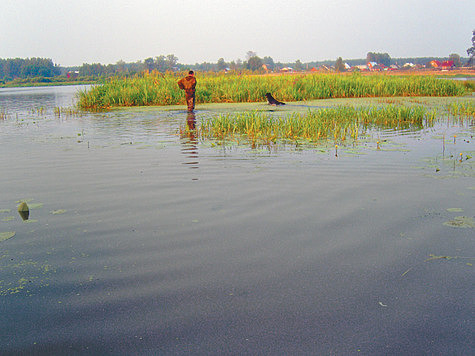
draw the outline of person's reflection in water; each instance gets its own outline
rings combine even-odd
[[[185,155],[186,159],[183,163],[193,169],[199,168],[198,155],[198,146],[197,148],[198,141],[196,133],[196,117],[194,112],[188,112],[186,117],[187,123],[187,129],[184,133],[182,142],[183,144],[182,153]],[[193,180],[197,180],[197,178],[193,178]]]

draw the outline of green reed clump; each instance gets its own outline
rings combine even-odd
[[[224,139],[239,139],[244,136],[250,141],[268,143],[280,140],[289,140],[293,141],[301,139],[310,142],[315,142],[322,139],[332,139],[336,141],[355,140],[367,130],[372,128],[401,129],[415,128],[419,129],[425,126],[431,126],[435,118],[435,112],[428,112],[425,108],[418,106],[408,107],[391,105],[382,108],[374,107],[365,107],[359,108],[344,106],[340,106],[311,111],[304,114],[294,113],[281,118],[277,118],[270,115],[256,112],[220,115],[203,122],[200,129],[200,135],[207,138]]]
[[[464,116],[475,117],[475,106],[474,101],[470,101],[469,100],[465,101],[462,101],[450,103],[447,108],[450,113],[455,116]]]
[[[415,96],[459,96],[465,93],[466,89],[462,83],[456,81],[442,80],[427,76],[401,76],[375,75],[365,76],[357,74],[349,75],[319,74],[265,76],[242,75],[198,75],[198,84],[196,94],[196,103],[219,103],[262,102],[266,93],[270,91],[277,99],[285,101],[297,101],[332,98]],[[168,105],[185,105],[184,93],[177,87],[178,74],[172,74],[162,75],[158,73],[145,73],[132,78],[114,78],[101,85],[97,85],[79,93],[79,106],[84,109],[101,109],[122,106]]]

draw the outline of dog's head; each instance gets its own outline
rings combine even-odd
[[[273,97],[272,96],[270,93],[266,93],[265,95],[268,100]]]

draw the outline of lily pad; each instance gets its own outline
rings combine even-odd
[[[456,217],[452,220],[445,222],[444,221],[444,225],[453,227],[464,228],[474,228],[475,226],[475,220],[471,217],[460,216]]]
[[[0,242],[3,241],[4,241],[13,237],[14,235],[15,237],[16,232],[1,232],[0,235]]]
[[[448,208],[447,211],[452,212],[463,212],[463,209],[459,208]]]
[[[59,210],[54,210],[50,212],[51,214],[56,215],[63,214],[67,212],[67,210],[63,209],[57,209]]]

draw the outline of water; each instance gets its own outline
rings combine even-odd
[[[474,229],[443,225],[460,215],[473,219],[475,187],[473,156],[473,121],[442,123],[419,131],[380,131],[363,140],[357,148],[340,146],[336,157],[333,143],[314,148],[288,147],[252,149],[248,146],[218,145],[178,135],[178,127],[186,125],[187,115],[183,108],[148,108],[79,115],[55,115],[53,108],[72,105],[77,87],[54,88],[0,89],[0,111],[6,114],[0,122],[0,233],[11,231],[15,236],[0,243],[0,354],[325,354],[329,355],[420,354],[469,354],[473,352],[473,297]],[[195,123],[223,110],[219,105],[198,106]],[[28,221],[23,222],[16,210],[18,200],[27,200],[31,207]],[[436,104],[452,99],[426,99]],[[431,255],[453,257],[431,259]],[[247,109],[238,105],[233,110]]]

